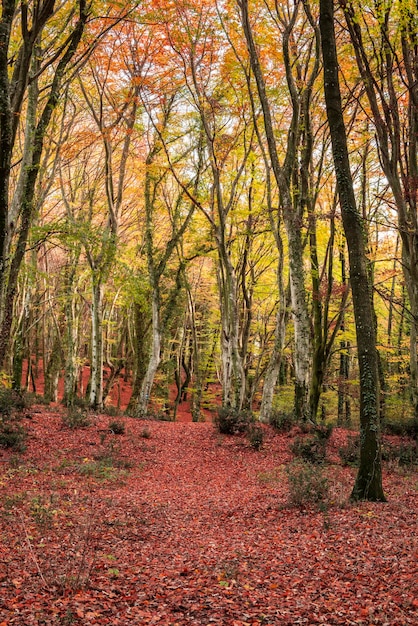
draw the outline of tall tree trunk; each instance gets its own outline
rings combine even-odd
[[[47,365],[45,369],[45,374],[44,397],[47,402],[56,402],[58,397],[58,385],[59,377],[62,361],[62,351],[61,340],[58,329],[56,329],[56,334],[55,339],[52,345],[51,353],[49,357]]]
[[[332,143],[332,148],[344,229],[349,253],[350,279],[351,283],[356,327],[357,343],[360,377],[360,419],[361,441],[359,469],[351,497],[356,500],[385,501],[382,482],[379,407],[379,386],[374,314],[366,260],[362,219],[357,209],[349,161],[346,131],[344,122],[338,72],[338,64],[334,26],[334,13],[333,0],[320,0],[320,23],[324,71],[324,85],[326,108]]]
[[[63,403],[67,406],[73,406],[76,395],[78,376],[78,366],[77,362],[78,348],[78,336],[79,332],[75,286],[75,277],[77,269],[80,252],[79,246],[74,253],[70,253],[71,261],[70,259],[65,287],[64,300],[64,308],[66,324],[64,385]]]
[[[91,314],[92,318],[91,361],[89,404],[93,409],[101,409],[103,405],[103,328],[102,324],[103,318],[102,310],[103,298],[103,286],[100,278],[93,273],[92,282],[92,307]]]
[[[351,400],[347,391],[350,369],[350,342],[344,339],[340,341],[338,392],[338,411],[337,424],[340,426],[350,427],[351,423]],[[344,245],[341,245],[339,254],[341,266],[342,285],[348,290],[346,271],[346,263]],[[345,314],[343,314],[341,325],[341,331],[345,332]]]
[[[141,391],[136,409],[137,416],[142,416],[147,413],[149,401],[154,380],[157,370],[161,360],[161,355],[162,335],[160,319],[160,307],[161,305],[158,290],[154,290],[152,297],[152,318],[151,341],[151,352],[146,373],[142,382]]]
[[[218,280],[220,297],[221,323],[222,327],[221,342],[222,382],[223,405],[239,409],[243,407],[245,396],[245,376],[242,358],[239,346],[239,324],[237,290],[235,271],[230,260],[228,252],[222,243],[218,244],[219,260]],[[220,238],[224,237],[222,232]]]
[[[128,406],[127,412],[134,413],[139,399],[143,382],[147,369],[146,362],[148,357],[146,339],[149,327],[149,320],[142,303],[138,302],[134,302],[133,308],[134,328],[133,344],[134,372],[134,379],[132,393]]]

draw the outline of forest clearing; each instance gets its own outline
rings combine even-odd
[[[64,408],[35,405],[24,410],[22,422],[28,432],[25,451],[0,450],[0,613],[2,626],[159,624],[169,626],[212,624],[229,626],[317,624],[332,625],[414,625],[418,619],[418,531],[416,521],[418,498],[417,465],[404,465],[390,452],[409,440],[392,436],[384,438],[384,486],[388,503],[348,502],[356,468],[344,465],[338,452],[354,434],[339,428],[332,431],[326,446],[326,461],[311,466],[315,476],[328,479],[327,492],[312,502],[302,489],[302,504],[291,500],[288,471],[298,472],[293,442],[311,437],[295,427],[284,433],[263,425],[264,440],[258,450],[245,435],[221,435],[212,423],[177,423],[91,413],[89,426],[70,428]]]

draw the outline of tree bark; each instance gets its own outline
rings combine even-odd
[[[386,501],[382,484],[379,408],[378,363],[376,345],[374,315],[366,259],[362,219],[357,209],[349,161],[346,131],[343,116],[338,71],[338,62],[335,38],[333,0],[320,0],[320,23],[324,71],[324,86],[327,115],[331,135],[333,156],[338,188],[343,224],[348,247],[350,274],[356,329],[360,379],[360,437],[361,441],[359,470],[351,496],[354,500]]]

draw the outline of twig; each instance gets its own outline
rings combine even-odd
[[[18,510],[18,514],[21,519],[22,526],[25,534],[25,537],[29,552],[38,572],[41,579],[45,587],[50,591],[50,586],[47,582],[43,574],[38,561],[31,542],[26,526],[24,517],[22,513]]]

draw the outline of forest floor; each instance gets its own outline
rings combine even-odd
[[[143,421],[127,417],[116,418],[126,426],[125,434],[115,435],[109,429],[110,416],[95,415],[89,427],[74,430],[63,424],[60,409],[34,406],[22,421],[29,432],[26,451],[20,454],[2,450],[0,454],[0,626],[62,625],[220,625],[400,625],[418,624],[418,469],[404,468],[393,462],[385,463],[384,482],[388,503],[348,503],[356,469],[342,467],[337,453],[348,432],[335,428],[328,444],[328,462],[324,469],[330,484],[330,500],[321,506],[295,507],[290,504],[286,468],[293,457],[290,447],[296,433],[280,434],[265,426],[263,448],[255,451],[244,437],[220,436],[211,423]]]

